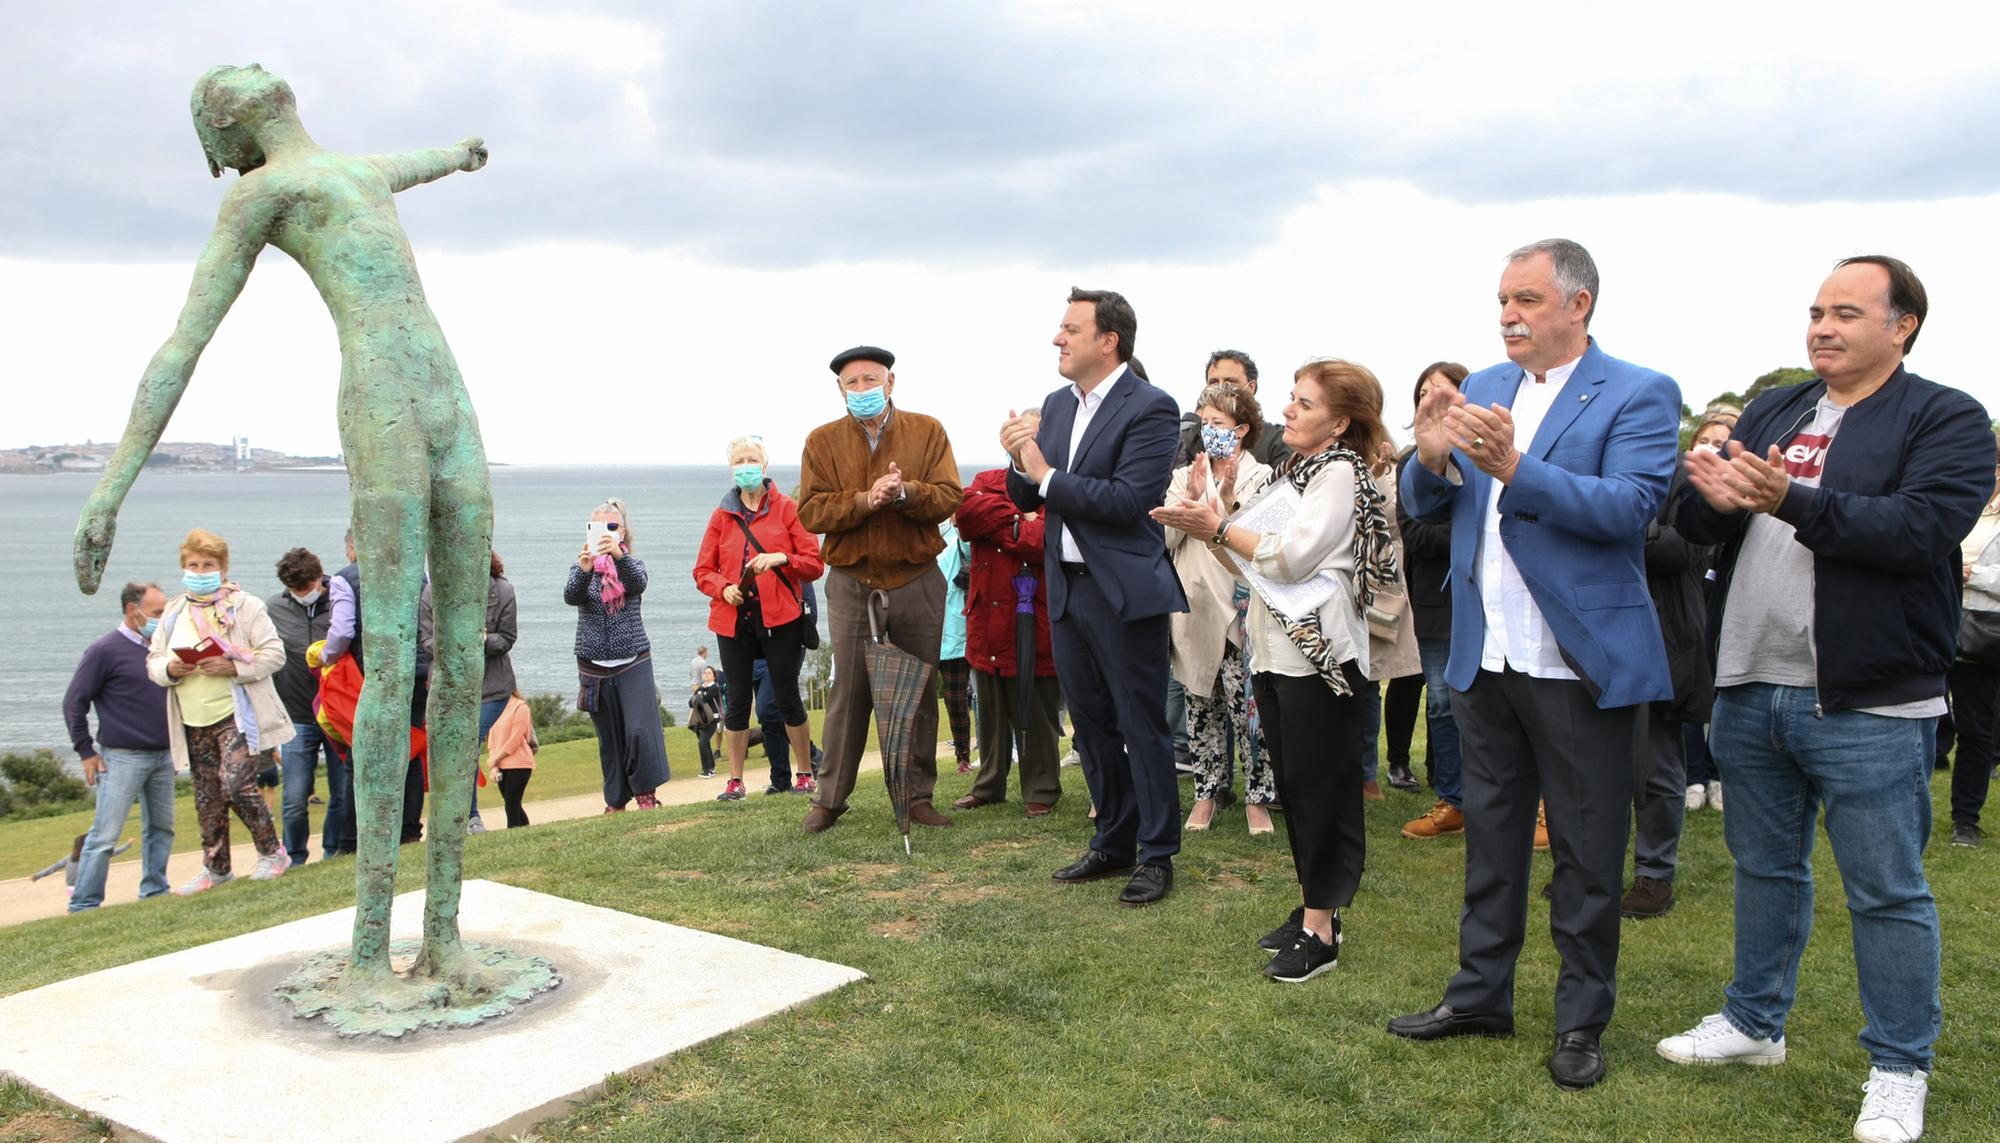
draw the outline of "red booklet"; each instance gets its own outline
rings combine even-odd
[[[181,661],[192,665],[204,660],[222,656],[224,652],[221,646],[212,639],[205,638],[193,647],[174,648],[174,652]]]

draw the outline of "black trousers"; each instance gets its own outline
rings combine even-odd
[[[504,803],[508,828],[527,827],[530,823],[523,807],[524,791],[533,773],[530,768],[509,768],[498,771],[498,784]]]
[[[1349,663],[1342,665],[1355,692],[1340,697],[1318,675],[1299,677],[1258,672],[1252,677],[1266,747],[1275,776],[1304,906],[1315,909],[1337,909],[1351,904],[1363,872],[1365,839],[1361,768],[1367,695],[1360,673]]]
[[[748,730],[757,690],[753,676],[755,660],[763,658],[779,710],[790,727],[805,724],[808,718],[799,691],[798,680],[804,652],[802,646],[803,623],[798,620],[769,630],[754,623],[740,624],[736,636],[717,636],[727,694],[724,727],[732,731]],[[745,604],[744,613],[755,619],[758,613],[754,605]]]
[[[1383,708],[1383,731],[1386,741],[1386,758],[1390,764],[1410,765],[1414,728],[1418,714],[1422,708],[1425,677],[1420,673],[1389,679],[1384,687]]]
[[[1624,859],[1635,787],[1634,766],[1648,760],[1645,705],[1599,710],[1580,681],[1536,679],[1510,669],[1478,672],[1470,689],[1453,695],[1454,718],[1461,736],[1467,865],[1460,937],[1460,969],[1445,989],[1444,1002],[1463,1012],[1512,1015],[1516,961],[1525,936],[1537,802],[1545,798],[1554,867],[1550,929],[1562,965],[1556,987],[1555,1032],[1603,1032],[1614,1006]]]
[[[1995,763],[1996,711],[2000,711],[2000,670],[1961,660],[1953,664],[1949,677],[1952,712],[1957,738],[1957,751],[1951,777],[1951,817],[1954,824],[1978,825]]]

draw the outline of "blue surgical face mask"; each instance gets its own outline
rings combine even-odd
[[[220,572],[213,572],[198,574],[191,572],[183,572],[183,583],[190,593],[200,596],[212,594],[221,588],[223,580]]]
[[[761,486],[763,479],[763,465],[756,463],[735,464],[732,468],[732,477],[736,486],[745,491]]]
[[[157,630],[159,623],[158,617],[148,617],[144,621],[138,632],[145,638],[150,639]]]
[[[1235,455],[1238,450],[1239,442],[1234,430],[1210,424],[1204,424],[1201,430],[1202,448],[1213,459],[1227,459]]]
[[[845,392],[845,401],[850,414],[861,420],[870,420],[880,415],[886,407],[887,401],[886,385],[859,392],[851,391]]]

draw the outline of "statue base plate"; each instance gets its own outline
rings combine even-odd
[[[595,1093],[609,1077],[639,1070],[672,1054],[863,978],[859,970],[488,881],[468,881],[464,886],[460,925],[468,943],[547,963],[561,981],[467,1027],[427,1026],[397,1036],[344,1034],[337,1021],[299,1018],[277,990],[320,953],[343,965],[355,911],[343,909],[0,998],[0,1072],[115,1125],[124,1136],[174,1141],[448,1141],[523,1133]],[[413,941],[422,931],[422,893],[396,897],[392,937]],[[258,1098],[242,1098],[250,1081]]]
[[[341,986],[352,957],[348,948],[316,953],[278,987],[275,994],[300,1018],[319,1018],[343,1036],[378,1035],[393,1038],[428,1028],[468,1028],[507,1014],[561,983],[561,976],[548,959],[478,942],[464,942],[463,949],[479,979],[465,984],[450,984],[417,975],[412,971],[421,949],[421,940],[392,941],[389,950],[393,976],[363,993]]]

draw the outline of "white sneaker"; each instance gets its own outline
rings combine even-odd
[[[283,874],[290,866],[291,862],[287,852],[282,850],[270,856],[260,856],[252,872],[249,876],[251,880],[262,881],[274,880]]]
[[[1723,782],[1718,779],[1709,784],[1707,795],[1707,803],[1710,808],[1718,812],[1722,812],[1724,808],[1723,791]]]
[[[172,890],[174,895],[186,897],[198,894],[233,880],[233,874],[216,874],[204,868],[198,875],[185,884]]]
[[[1684,804],[1687,811],[1698,810],[1704,806],[1706,799],[1706,788],[1704,784],[1697,783],[1686,787]]]
[[[1675,1063],[1708,1065],[1734,1063],[1761,1066],[1782,1064],[1787,1056],[1783,1037],[1773,1040],[1753,1038],[1740,1031],[1721,1012],[1704,1017],[1698,1025],[1684,1033],[1661,1040],[1656,1046],[1657,1054]]]
[[[1854,1138],[1861,1143],[1914,1143],[1923,1134],[1923,1116],[1927,1093],[1927,1074],[1921,1071],[1898,1073],[1871,1068],[1869,1079],[1864,1086],[1864,1101],[1853,1131]]]
[[[1072,767],[1080,765],[1081,760],[1080,755],[1076,749],[1071,749],[1062,756],[1059,765],[1062,767]]]
[[[482,818],[469,818],[466,829],[466,834],[482,834],[487,832],[487,828],[484,824]]]

